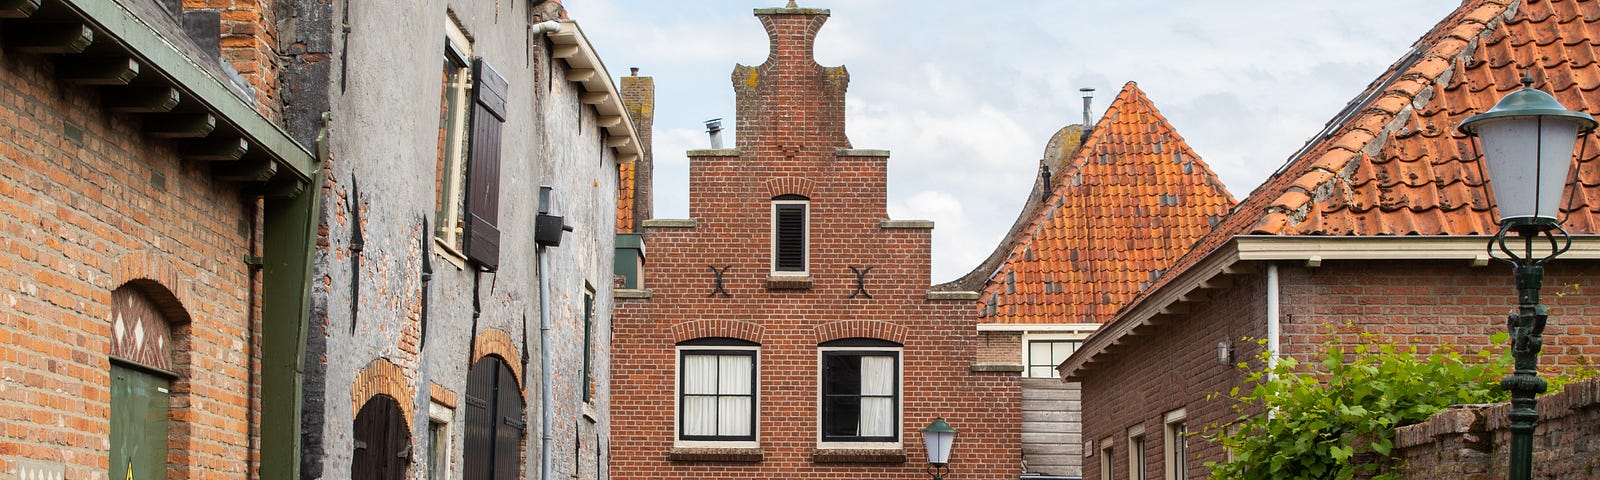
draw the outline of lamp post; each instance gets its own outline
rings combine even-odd
[[[1531,87],[1532,78],[1524,76],[1523,88],[1505,96],[1491,110],[1465,119],[1459,128],[1466,135],[1479,137],[1500,228],[1487,247],[1491,256],[1513,265],[1519,304],[1516,312],[1507,316],[1515,371],[1501,382],[1501,386],[1512,393],[1511,424],[1512,440],[1509,479],[1530,480],[1533,438],[1537,419],[1536,396],[1548,388],[1536,371],[1547,313],[1539,298],[1546,263],[1565,252],[1571,245],[1570,235],[1560,226],[1557,217],[1572,158],[1572,150],[1578,136],[1593,131],[1597,123],[1590,115],[1566,109],[1553,96]],[[1548,250],[1536,244],[1541,237],[1548,241]],[[1494,256],[1497,249],[1507,258]],[[1522,241],[1507,238],[1512,233]]]
[[[942,480],[944,475],[949,472],[948,461],[955,435],[959,432],[953,428],[940,416],[926,427],[920,430],[925,442],[928,461],[927,473],[935,480]]]

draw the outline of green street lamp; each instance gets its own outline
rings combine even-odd
[[[930,425],[920,430],[925,442],[928,461],[927,473],[935,480],[942,480],[944,475],[949,473],[948,462],[955,435],[959,432],[953,428],[939,416]]]
[[[1536,396],[1546,391],[1547,383],[1537,376],[1537,364],[1548,310],[1538,300],[1544,274],[1543,265],[1571,248],[1571,237],[1560,225],[1557,217],[1572,159],[1572,149],[1579,135],[1593,131],[1598,123],[1590,115],[1566,109],[1551,95],[1531,87],[1532,78],[1524,76],[1523,88],[1505,96],[1491,110],[1465,119],[1459,128],[1463,134],[1478,137],[1483,150],[1482,161],[1487,167],[1490,192],[1496,206],[1500,229],[1488,245],[1489,255],[1513,265],[1519,304],[1517,311],[1507,316],[1515,371],[1501,382],[1501,386],[1512,393],[1512,407],[1507,417],[1511,420],[1512,442],[1509,476],[1510,480],[1531,480],[1533,437],[1537,420]],[[1548,248],[1535,245],[1541,236],[1548,241]],[[1521,238],[1520,245],[1506,237],[1511,233]],[[1496,256],[1496,249],[1506,257]]]

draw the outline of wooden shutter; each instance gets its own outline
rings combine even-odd
[[[497,226],[501,152],[501,130],[506,117],[506,98],[508,83],[489,63],[480,58],[475,61],[471,133],[469,139],[469,161],[467,177],[464,248],[469,259],[492,271],[498,268],[500,232]]]
[[[526,426],[523,417],[524,404],[515,377],[502,359],[489,355],[478,361],[469,372],[467,393],[465,399],[467,405],[464,446],[464,461],[463,480],[516,480],[520,471],[523,432]]]
[[[497,357],[486,357],[477,362],[470,370],[465,398],[466,405],[463,447],[463,479],[468,480],[491,480],[493,471],[493,447],[495,439],[495,414],[493,402],[495,400],[496,368],[499,364]]]
[[[511,371],[502,364],[499,369],[499,375],[497,386],[496,417],[498,421],[495,426],[494,480],[518,480],[521,463],[521,446],[525,424],[523,420],[523,405],[516,381]]]
[[[778,271],[802,272],[806,270],[806,203],[780,203],[775,205],[774,220],[775,224],[774,237],[775,246],[774,261],[774,269]]]

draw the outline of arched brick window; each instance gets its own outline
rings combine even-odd
[[[130,282],[112,292],[112,319],[110,344],[111,372],[110,478],[165,478],[169,467],[167,449],[170,425],[169,414],[173,383],[177,378],[174,352],[179,350],[174,333],[175,320],[187,318],[168,291],[158,285],[142,285]]]

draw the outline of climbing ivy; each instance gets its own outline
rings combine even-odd
[[[1268,352],[1239,366],[1246,371],[1245,386],[1211,396],[1231,399],[1237,418],[1231,425],[1212,425],[1204,434],[1232,452],[1228,462],[1206,462],[1212,478],[1253,480],[1314,479],[1352,479],[1357,473],[1377,479],[1399,478],[1389,464],[1395,428],[1421,422],[1450,405],[1507,401],[1510,396],[1497,385],[1511,364],[1503,348],[1465,354],[1450,346],[1436,347],[1423,354],[1415,347],[1401,347],[1371,334],[1362,334],[1356,345],[1323,344],[1317,364],[1302,364],[1291,358],[1281,358],[1271,366]],[[1505,345],[1507,336],[1501,332],[1489,340],[1492,345]]]

